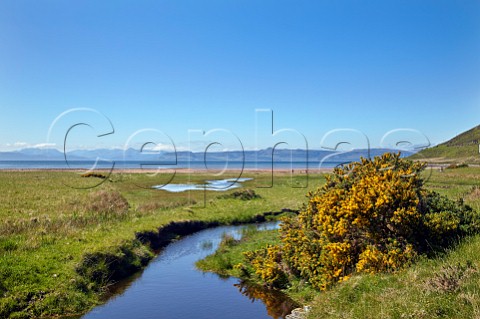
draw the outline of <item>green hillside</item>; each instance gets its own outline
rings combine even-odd
[[[480,125],[462,133],[448,141],[433,147],[424,150],[412,156],[412,159],[424,160],[428,162],[443,163],[480,163],[479,145],[480,143]]]

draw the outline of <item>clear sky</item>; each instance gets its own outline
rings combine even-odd
[[[372,146],[378,146],[383,135],[390,130],[406,128],[421,131],[435,145],[480,123],[480,1],[346,1],[216,0],[123,1],[1,0],[0,5],[0,151],[46,143],[50,125],[63,112],[73,108],[91,108],[106,116],[115,128],[115,133],[99,138],[84,126],[76,129],[71,135],[70,147],[122,147],[137,130],[152,128],[166,133],[179,148],[188,148],[188,141],[204,141],[204,137],[188,130],[226,129],[234,133],[247,149],[273,146],[281,137],[270,138],[268,114],[262,113],[257,125],[262,134],[255,134],[255,109],[273,109],[275,129],[291,128],[304,134],[310,148],[320,149],[322,138],[333,129],[346,128],[358,130],[367,135]],[[56,135],[49,142],[62,140],[62,125],[54,128]],[[232,138],[225,137],[225,147],[238,148]],[[79,122],[86,121],[81,113],[75,113]]]

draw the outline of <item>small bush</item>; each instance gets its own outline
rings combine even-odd
[[[245,190],[241,190],[235,191],[229,194],[219,196],[219,198],[230,198],[244,200],[251,200],[261,198],[261,196],[257,194],[254,190],[250,189],[243,189]]]
[[[453,169],[464,168],[469,167],[469,165],[465,163],[459,163],[461,164],[453,163],[449,165],[445,168],[448,169]]]
[[[90,177],[98,178],[102,179],[106,179],[108,177],[105,175],[100,173],[88,172],[87,173],[81,174],[81,177],[89,178]]]
[[[225,232],[222,236],[222,239],[219,246],[222,247],[231,247],[237,245],[240,241],[241,240],[236,240],[233,236],[226,233]]]

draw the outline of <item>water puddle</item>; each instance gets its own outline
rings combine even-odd
[[[242,183],[253,179],[251,178],[230,178],[232,179],[210,180],[206,181],[205,184],[175,184],[159,185],[153,186],[153,188],[170,192],[182,192],[192,190],[197,190],[220,191],[225,191],[233,189],[242,187]]]

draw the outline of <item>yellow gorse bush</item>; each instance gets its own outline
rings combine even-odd
[[[336,282],[347,280],[353,272],[366,272],[393,271],[406,265],[417,255],[433,247],[447,245],[450,238],[478,229],[478,217],[469,207],[459,203],[455,203],[435,193],[425,191],[420,173],[425,168],[424,164],[402,159],[399,154],[387,153],[372,160],[366,159],[337,168],[327,178],[325,185],[307,195],[310,200],[297,217],[284,220],[280,229],[282,245],[278,246],[270,246],[265,249],[247,253],[247,257],[259,278],[269,286],[278,286],[288,276],[296,276],[308,281],[315,288],[326,289]]]
[[[274,245],[269,245],[264,249],[259,250],[252,252],[246,252],[245,256],[249,261],[255,270],[255,274],[264,282],[269,283],[270,285],[278,287],[283,285],[286,281],[285,272],[281,268],[281,255],[279,247]],[[242,265],[237,265],[238,269],[242,267]]]

